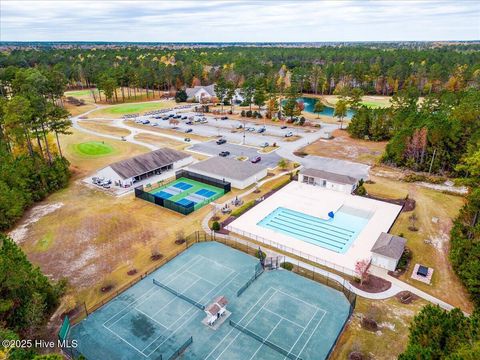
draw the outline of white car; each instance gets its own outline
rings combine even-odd
[[[260,147],[265,148],[269,146],[269,143],[267,142],[263,142],[265,143],[260,144]]]
[[[293,132],[290,131],[288,132],[283,136],[288,137],[292,137],[293,136]]]

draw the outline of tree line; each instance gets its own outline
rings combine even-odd
[[[63,187],[68,183],[69,175],[69,163],[62,155],[59,134],[68,134],[70,125],[67,112],[61,105],[61,99],[63,95],[66,83],[62,74],[54,71],[41,70],[34,68],[15,68],[15,72],[10,71],[0,97],[0,231],[8,229],[14,222],[22,216],[24,210],[34,202],[44,199],[48,194]]]
[[[16,49],[0,54],[0,88],[4,89],[15,68],[45,68],[63,75],[69,88],[91,88],[96,86],[103,90],[109,101],[124,100],[130,89],[146,89],[147,93],[157,91],[173,91],[186,87],[216,83],[221,79],[233,83],[235,87],[241,87],[247,81],[254,82],[259,79],[267,79],[282,92],[294,83],[300,93],[332,94],[345,87],[362,89],[366,94],[391,95],[407,87],[415,87],[421,95],[425,95],[443,90],[458,91],[478,81],[480,77],[480,53],[475,45],[469,45],[440,47],[400,48],[368,45],[358,46],[307,48],[266,47],[235,47],[180,49],[164,49],[132,46],[115,48],[87,48],[75,47],[67,49],[37,48]],[[120,89],[121,95],[117,94],[116,89]]]
[[[400,91],[392,97],[391,107],[383,109],[372,109],[365,106],[359,106],[348,127],[348,132],[355,138],[366,139],[375,141],[389,140],[382,162],[417,171],[465,177],[474,177],[478,179],[480,172],[480,91],[474,87],[455,92],[445,91],[428,95],[420,102],[418,91],[412,87]]]

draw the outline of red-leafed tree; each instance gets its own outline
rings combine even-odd
[[[360,285],[363,285],[363,282],[367,280],[369,275],[369,272],[370,262],[368,259],[364,259],[356,262],[355,267],[355,272],[358,276],[360,280]]]

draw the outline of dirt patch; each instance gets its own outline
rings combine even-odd
[[[420,298],[416,295],[408,291],[401,291],[395,295],[395,297],[400,303],[405,304],[410,304],[419,299]]]
[[[114,126],[112,121],[98,120],[90,120],[86,121],[78,121],[78,125],[86,129],[94,131],[100,133],[119,136],[126,136],[130,135],[130,131],[126,129]]]
[[[370,165],[377,163],[384,151],[387,143],[386,141],[380,142],[369,141],[351,138],[347,131],[338,129],[332,132],[333,139],[328,140],[320,139],[309,145],[299,150],[298,153],[305,153],[309,155],[315,155],[340,159],[354,161]]]
[[[363,282],[361,286],[359,282],[354,281],[350,281],[350,284],[355,287],[366,292],[373,293],[379,293],[387,290],[391,287],[392,283],[388,281],[373,275],[369,275],[367,280]]]
[[[45,216],[61,208],[64,204],[60,202],[60,203],[47,204],[43,205],[37,205],[33,207],[25,214],[21,223],[15,229],[7,234],[17,243],[21,243],[24,239],[28,233],[28,229],[31,225],[35,223]]]

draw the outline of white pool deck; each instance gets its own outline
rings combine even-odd
[[[401,206],[385,202],[348,194],[293,181],[283,188],[244,214],[227,226],[231,232],[251,238],[255,240],[324,264],[330,267],[350,275],[354,274],[355,264],[358,260],[371,259],[371,249],[381,232],[388,232],[401,210]],[[328,212],[332,211],[336,212],[343,205],[362,210],[372,214],[369,221],[345,253],[338,253],[258,225],[261,220],[279,207],[284,207],[324,219],[328,218]]]

